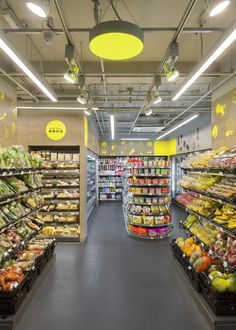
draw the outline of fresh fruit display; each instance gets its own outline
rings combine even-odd
[[[62,162],[66,161],[67,162],[73,161],[74,162],[79,162],[80,158],[80,155],[77,153],[66,153],[56,152],[48,150],[43,150],[45,151],[33,151],[32,154],[35,155],[39,156],[43,158],[43,160],[57,162],[57,161]]]
[[[206,217],[208,217],[213,213],[216,208],[220,206],[220,203],[213,200],[207,197],[203,196],[202,196],[198,198],[197,198],[187,205],[188,209],[189,209],[202,215]]]
[[[220,182],[222,178],[217,176],[207,175],[200,175],[196,173],[192,173],[194,174],[189,174],[182,178],[179,182],[179,183],[183,188],[187,189],[191,189],[196,190],[200,192],[206,192],[208,189],[209,188],[215,184]]]
[[[236,167],[236,149],[235,147],[215,157],[211,160],[209,164],[210,168],[221,170],[225,170],[234,171]]]
[[[15,268],[4,269],[0,269],[0,291],[12,291],[17,288],[20,283],[24,281],[25,276],[23,273],[22,269],[20,268],[15,267]]]
[[[236,178],[224,178],[217,184],[215,184],[207,189],[207,193],[208,192],[217,196],[229,199],[234,199],[236,196]]]
[[[177,196],[176,200],[180,203],[184,205],[185,206],[186,206],[192,202],[196,199],[197,199],[199,195],[197,193],[191,192],[187,192],[189,193],[180,194],[182,195]]]
[[[224,153],[227,149],[227,147],[223,147],[217,150],[212,150],[206,151],[202,153],[198,153],[193,155],[190,155],[181,165],[182,168],[190,169],[192,168],[196,169],[209,168],[211,163],[211,160],[218,155]]]
[[[236,274],[234,273],[223,273],[219,271],[214,271],[210,273],[208,277],[211,287],[216,291],[222,293],[227,292],[236,293]]]
[[[9,219],[14,220],[18,219],[22,217],[26,214],[29,213],[30,210],[24,206],[19,202],[15,201],[14,201],[10,203],[2,206],[2,210]]]
[[[33,209],[35,209],[39,207],[44,204],[44,197],[41,195],[34,193],[32,193],[29,197],[27,196],[23,198],[24,203],[26,203],[28,205]]]
[[[227,204],[226,204],[222,206],[224,207],[218,208],[217,208],[212,219],[214,222],[220,225],[222,225],[232,230],[236,230],[236,208]]]
[[[41,187],[42,185],[41,175],[35,174],[30,174],[28,175],[24,175],[23,178],[24,182],[27,183],[28,186],[32,188],[34,188]]]
[[[15,194],[13,190],[2,180],[0,178],[0,198],[3,198],[13,196]]]
[[[0,212],[0,229],[8,224],[10,220],[9,219],[2,211],[1,209]]]
[[[39,217],[43,222],[59,222],[57,223],[63,222],[74,223],[79,222],[79,217],[76,215],[65,215],[61,216],[53,215],[44,215],[40,214]]]
[[[27,191],[29,190],[27,186],[26,187],[25,182],[15,177],[8,177],[4,179],[17,193]]]
[[[1,168],[11,169],[15,168],[19,168],[24,169],[31,168],[31,165],[29,161],[27,153],[25,152],[23,147],[21,146],[12,146],[8,147],[2,147],[0,151],[1,163]]]
[[[29,153],[28,156],[29,161],[32,168],[40,168],[43,162],[43,158],[38,154],[33,152],[31,153]]]
[[[79,236],[80,232],[80,227],[76,226],[72,227],[73,226],[67,227],[69,226],[61,226],[53,227],[47,226],[42,229],[41,234],[47,236]]]

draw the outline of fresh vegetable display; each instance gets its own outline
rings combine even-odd
[[[0,198],[3,198],[13,196],[15,193],[4,181],[0,179]]]
[[[21,180],[16,177],[7,177],[4,179],[17,193],[22,192],[30,190],[29,189],[26,185],[24,181]]]
[[[28,158],[28,154],[27,154],[22,146],[11,146],[9,147],[1,147],[0,151],[1,163],[1,168],[4,169],[15,169],[13,168],[19,169],[17,168],[24,169],[28,169],[32,167]]]

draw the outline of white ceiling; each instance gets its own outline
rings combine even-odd
[[[146,93],[150,87],[174,33],[169,31],[161,32],[153,32],[145,32],[145,47],[143,53],[131,60],[117,63],[104,61],[105,79],[107,89],[105,93],[99,59],[90,52],[88,44],[89,32],[81,32],[71,33],[71,37],[80,55],[85,77],[94,102],[101,109],[94,118],[101,135],[104,134],[103,138],[110,138],[109,113],[112,111],[116,112],[116,124],[117,138],[124,137],[128,135],[136,118],[138,126],[158,126],[163,125],[206,93],[213,82],[221,76],[222,66],[216,65],[208,71],[215,74],[202,77],[189,89],[185,96],[176,102],[171,102],[171,96],[194,66],[210,49],[223,32],[200,33],[182,33],[178,39],[180,51],[180,55],[176,65],[182,76],[174,83],[170,84],[163,77],[160,91],[164,100],[155,108],[153,117],[147,119],[142,113],[138,116]],[[28,60],[34,63],[39,71],[44,74],[45,79],[50,83],[57,93],[60,101],[75,102],[78,91],[77,87],[67,84],[62,77],[66,67],[64,56],[64,51],[66,39],[64,34],[57,34],[52,44],[48,46],[44,41],[41,33],[35,34],[27,34],[8,33],[7,36]],[[131,17],[122,0],[114,1],[122,19],[133,22],[132,15],[141,28],[177,28],[190,0],[126,0],[125,2],[132,14]],[[68,28],[91,28],[95,25],[93,14],[93,0],[69,0],[60,1]],[[25,6],[25,0],[8,0],[7,2],[12,8],[21,20],[26,21],[28,29],[42,29],[42,20],[32,14]],[[226,28],[236,17],[236,1],[232,0],[229,8],[222,14],[214,18],[208,18],[203,28]],[[199,28],[199,18],[206,5],[206,0],[198,0],[187,22],[185,27]],[[42,102],[46,99],[24,76],[18,74],[17,68],[13,67],[7,71],[12,74],[14,78],[32,91]],[[210,112],[211,99],[207,98],[196,106],[193,111]],[[55,29],[62,29],[61,23],[53,1],[52,2],[50,14],[53,18]],[[102,20],[116,19],[110,5]],[[18,87],[18,94],[19,100],[30,101],[30,97]],[[109,4],[109,0],[100,0],[100,8],[104,12]],[[11,28],[0,15],[0,27],[6,29]],[[234,55],[235,49],[235,44],[231,50]],[[131,136],[145,136],[136,133]],[[180,120],[189,115],[187,112]],[[31,39],[38,50],[31,44]],[[99,126],[98,119],[102,128],[102,132]]]

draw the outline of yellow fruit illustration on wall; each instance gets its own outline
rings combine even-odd
[[[149,155],[153,153],[152,150],[148,150],[147,153],[148,155],[149,153]]]
[[[0,121],[5,119],[7,115],[6,113],[2,113],[1,115],[0,113]]]
[[[12,134],[15,135],[16,131],[16,124],[14,121],[12,124]]]
[[[148,143],[147,141],[147,146],[150,147],[152,147],[153,144],[150,140]]]
[[[16,116],[17,116],[17,108],[16,108],[12,110],[13,115]]]
[[[230,129],[226,131],[225,136],[228,137],[234,135],[234,130],[232,129]]]
[[[5,139],[8,139],[9,137],[9,131],[7,126],[4,126],[4,135]]]
[[[136,149],[132,148],[129,153],[129,155],[131,155],[135,154],[135,150]]]
[[[16,103],[16,99],[12,99],[10,103],[11,105],[15,105]]]
[[[115,154],[113,153],[111,153],[111,156],[115,156]]]
[[[126,141],[121,141],[121,145],[125,145],[126,143]]]
[[[107,151],[106,150],[102,150],[101,152],[103,155],[107,154]]]
[[[236,89],[234,89],[232,93],[232,102],[236,104]]]
[[[226,111],[226,104],[224,104],[218,103],[216,106],[215,111],[217,116],[218,115],[224,116]]]
[[[117,146],[116,145],[112,145],[112,149],[113,151],[116,150]]]
[[[102,142],[101,143],[102,148],[103,147],[107,147],[107,143],[108,142],[104,141]]]
[[[212,137],[215,138],[218,136],[218,126],[216,125],[215,124],[212,128]]]
[[[123,149],[121,152],[120,150],[120,154],[123,155],[124,153]]]
[[[5,99],[5,93],[1,92],[0,93],[0,101],[4,101]]]

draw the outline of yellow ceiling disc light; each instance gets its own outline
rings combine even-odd
[[[144,45],[144,35],[142,30],[136,25],[132,23],[125,21],[121,20],[117,21],[108,21],[97,24],[91,31],[90,29],[89,39],[90,41],[89,46],[92,53],[101,58],[109,60],[124,60],[132,58],[138,55],[143,51]]]

